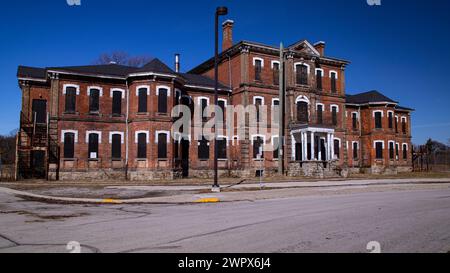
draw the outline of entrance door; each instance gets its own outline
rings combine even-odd
[[[48,121],[46,121],[47,117],[47,102],[46,100],[34,99],[32,103],[32,115],[33,113],[32,120],[34,121],[38,124],[44,124]]]
[[[45,151],[32,151],[31,154],[31,159],[32,177],[35,178],[39,179],[43,179],[46,177],[45,158]]]
[[[325,140],[323,139],[319,140],[321,141],[321,155],[322,161],[327,161],[326,155],[326,151]]]
[[[182,176],[185,178],[189,176],[189,154],[190,144],[189,140],[182,139],[181,142],[181,148],[182,166]]]

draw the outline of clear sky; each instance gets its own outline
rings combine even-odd
[[[381,0],[381,6],[369,6],[366,0],[288,0],[267,1],[219,0],[173,1],[127,0],[81,0],[81,6],[71,8],[65,0],[33,1],[29,0],[3,1],[0,11],[0,77],[2,98],[0,102],[1,115],[0,134],[6,134],[19,127],[21,96],[16,77],[17,65],[41,66],[90,65],[101,53],[121,50],[133,55],[150,55],[159,58],[172,67],[174,53],[182,53],[182,70],[187,71],[213,55],[213,17],[216,6],[227,5],[231,13],[226,17],[235,21],[234,41],[249,40],[277,46],[281,41],[289,45],[301,39],[307,39],[313,43],[322,40],[327,43],[326,54],[352,61],[346,73],[347,93],[351,94],[375,89],[408,107],[417,109],[413,116],[413,143],[422,143],[429,137],[446,143],[450,136],[450,90],[449,79],[450,49],[450,0]]]

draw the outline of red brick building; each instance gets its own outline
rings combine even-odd
[[[214,101],[214,59],[208,60],[187,73],[172,70],[157,58],[140,68],[130,67],[114,64],[90,66],[36,68],[19,66],[18,78],[22,93],[21,123],[18,141],[18,170],[20,178],[45,177],[51,180],[84,179],[115,179],[146,180],[185,177],[209,177],[213,175],[214,142],[197,136],[208,119],[192,119],[187,130],[175,133],[171,128],[177,120],[171,113],[175,105],[185,105],[198,114]],[[286,48],[284,62],[280,62],[280,48],[244,41],[234,44],[232,40],[233,21],[223,23],[223,50],[219,57],[220,105],[224,111],[239,104],[244,107],[255,105],[257,109],[267,108],[269,128],[265,130],[258,129],[263,110],[255,117],[246,114],[244,126],[233,120],[219,139],[219,170],[221,176],[252,177],[258,174],[271,175],[278,171],[280,150],[286,176],[344,176],[349,172],[362,172],[379,173],[409,171],[411,164],[411,109],[399,106],[397,102],[375,91],[353,95],[346,95],[345,80],[345,69],[349,61],[325,56],[325,42],[319,42],[313,45],[306,40],[300,41]],[[278,129],[272,129],[274,112],[280,105],[279,89],[281,69],[285,84],[283,136],[282,149],[265,150],[261,157],[257,154],[265,143],[280,143]]]

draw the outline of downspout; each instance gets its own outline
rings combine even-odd
[[[128,180],[128,176],[129,158],[129,109],[130,111],[129,106],[130,106],[129,101],[130,94],[129,89],[128,80],[126,80],[126,98],[127,102],[126,117],[126,150],[125,169],[125,175],[126,175],[125,179]]]
[[[358,112],[359,130],[360,139],[359,144],[360,145],[359,150],[360,156],[360,160],[359,164],[360,168],[362,168],[363,162],[363,153],[362,136],[362,125],[361,110],[361,106],[359,106],[358,108]]]

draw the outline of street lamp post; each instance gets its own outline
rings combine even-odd
[[[218,60],[219,50],[218,46],[219,34],[219,16],[223,16],[228,14],[228,7],[217,7],[215,14],[215,108],[217,111],[218,105]],[[214,179],[213,192],[220,192],[220,186],[218,182],[218,144],[217,140],[218,136],[218,130],[217,113],[215,113],[215,127],[214,150]]]

